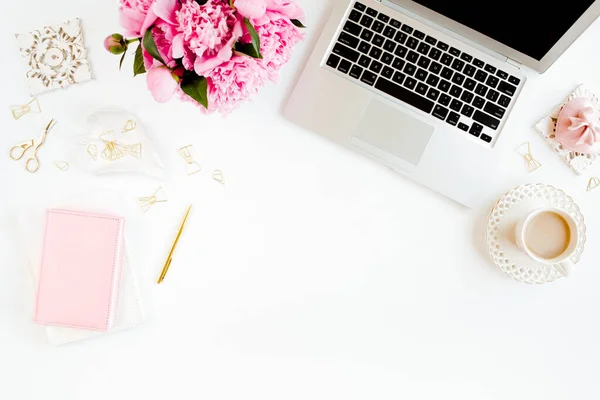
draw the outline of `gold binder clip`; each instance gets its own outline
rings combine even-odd
[[[11,110],[14,120],[18,120],[25,115],[29,113],[41,113],[41,108],[38,99],[34,97],[30,102],[24,105],[16,106],[11,106]]]
[[[64,161],[55,161],[54,164],[60,171],[64,172],[68,170],[69,170],[70,167],[68,162]]]
[[[215,170],[214,172],[213,170],[212,178],[223,185],[225,185],[225,182],[223,174],[221,170]]]
[[[135,143],[137,144],[125,145],[124,144],[123,151],[124,153],[132,156],[138,159],[142,158],[142,143]]]
[[[135,121],[132,120],[128,120],[125,124],[122,130],[122,133],[125,133],[130,131],[135,130],[137,125]]]
[[[91,144],[86,147],[86,150],[88,154],[92,159],[96,161],[97,159],[98,153],[98,149],[96,145],[97,144]]]
[[[588,183],[587,189],[586,191],[588,192],[600,186],[600,178],[596,177],[591,177]]]
[[[543,165],[535,159],[531,153],[530,142],[525,142],[516,149],[516,150],[524,159],[526,163],[526,167],[528,172],[532,172],[536,170]]]
[[[123,157],[125,154],[123,150],[125,148],[121,144],[115,141],[105,141],[105,148],[101,154],[104,159],[110,161],[114,161]]]
[[[179,149],[178,152],[185,161],[186,163],[186,171],[188,175],[196,174],[201,171],[201,166],[195,161],[193,151],[193,145],[189,145]]]
[[[167,202],[167,198],[165,190],[160,186],[151,196],[138,198],[138,204],[144,213],[148,211],[154,204],[158,203]]]

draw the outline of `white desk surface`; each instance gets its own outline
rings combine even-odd
[[[600,397],[600,272],[599,259],[600,191],[585,193],[588,178],[600,174],[600,163],[580,177],[575,176],[532,129],[532,125],[581,81],[600,93],[599,53],[600,22],[595,23],[545,75],[531,76],[503,135],[507,184],[499,184],[498,196],[522,181],[554,184],[573,196],[582,207],[588,226],[588,245],[573,277],[537,287],[512,281],[489,262],[484,245],[484,224],[489,208],[469,210],[286,121],[280,112],[322,27],[330,1],[305,0],[307,35],[276,85],[269,85],[251,102],[227,118],[202,115],[191,106],[174,101],[165,105],[154,103],[142,78],[131,79],[129,59],[122,73],[117,70],[118,58],[105,52],[101,43],[106,35],[119,30],[115,1],[87,0],[5,2],[0,35],[3,45],[0,151],[1,190],[0,205],[0,399],[25,400],[184,399],[236,400],[349,399],[591,399]],[[31,323],[33,296],[15,232],[14,215],[24,204],[41,207],[57,192],[100,187],[116,189],[133,198],[150,193],[160,182],[133,177],[94,178],[73,168],[62,174],[51,161],[68,158],[68,135],[81,129],[89,113],[104,106],[119,106],[136,114],[152,131],[171,175],[163,184],[172,200],[153,209],[132,228],[136,233],[131,248],[141,280],[148,321],[138,329],[55,349],[45,344],[41,328]],[[8,106],[28,98],[13,34],[72,17],[82,18],[95,81],[40,97],[44,114],[12,121]],[[12,145],[35,135],[52,116],[60,121],[40,153],[44,167],[32,177],[6,155]],[[154,284],[186,204],[192,200],[196,208],[164,286]],[[193,142],[205,173],[192,177],[185,176],[177,148]],[[514,147],[529,140],[543,168],[528,176]],[[228,181],[225,189],[210,179],[209,170],[222,168]]]

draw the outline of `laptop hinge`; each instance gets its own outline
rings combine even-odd
[[[510,58],[507,58],[506,61],[509,64],[519,69],[523,68],[521,63]]]

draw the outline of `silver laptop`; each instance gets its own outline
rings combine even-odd
[[[600,14],[600,1],[573,0],[559,10],[546,2],[524,3],[514,0],[503,1],[494,4],[473,0],[452,1],[444,0],[342,0],[337,3],[285,110],[287,118],[338,143],[360,152],[404,175],[467,206],[475,206],[494,190],[494,174],[498,174],[496,145],[502,136],[502,130],[526,81],[520,70],[525,67],[540,73],[546,70]]]

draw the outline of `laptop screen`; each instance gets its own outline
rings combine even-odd
[[[588,8],[593,4],[595,0],[570,0],[559,7],[548,1],[539,1],[532,2],[520,0],[508,0],[492,3],[480,0],[413,0],[417,3],[483,34],[505,45],[540,61],[546,54],[561,38]]]

